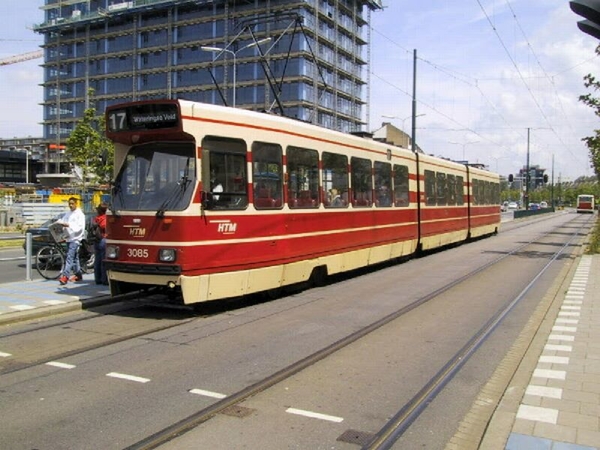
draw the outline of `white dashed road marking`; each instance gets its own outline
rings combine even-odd
[[[121,379],[138,382],[142,383],[146,383],[150,381],[150,379],[145,378],[136,376],[119,373],[113,372],[106,374],[106,376]]]
[[[47,365],[60,368],[68,369],[72,369],[76,367],[75,365],[65,363],[57,362],[52,361],[45,364]]]
[[[199,395],[213,398],[222,399],[226,397],[226,395],[214,392],[198,389],[192,389],[188,392]]]
[[[288,408],[286,411],[287,413],[313,418],[334,422],[339,423],[343,421],[344,419],[340,417],[332,416],[318,413],[294,408]]]

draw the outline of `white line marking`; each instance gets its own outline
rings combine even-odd
[[[299,415],[307,417],[319,419],[339,423],[343,421],[343,418],[334,416],[326,415],[309,411],[302,410],[293,408],[288,408],[286,411],[287,413]]]
[[[135,376],[124,374],[112,372],[107,374],[105,376],[133,381],[134,381],[142,383],[146,383],[150,381],[150,379]]]
[[[579,320],[575,319],[557,318],[555,322],[557,324],[576,325],[579,323]]]
[[[67,303],[65,301],[57,300],[47,300],[42,302],[45,304],[50,305],[58,305]]]
[[[532,374],[533,377],[542,378],[552,379],[565,380],[566,378],[566,371],[562,371],[542,369],[535,369],[533,375]]]
[[[22,311],[28,310],[35,309],[35,307],[30,305],[13,305],[15,306],[10,306],[10,308],[15,310]]]
[[[552,334],[554,335],[550,335],[548,339],[551,340],[567,341],[572,342],[574,341],[575,337],[570,335],[564,335]]]
[[[526,395],[530,395],[551,398],[557,399],[561,399],[563,390],[559,388],[554,388],[545,386],[529,385],[526,390]]]
[[[558,414],[558,410],[555,409],[538,407],[526,405],[520,405],[517,414],[517,418],[528,420],[537,421],[555,424],[557,423]]]
[[[552,331],[561,332],[576,332],[578,328],[574,327],[558,326],[553,326],[552,329]]]
[[[0,352],[0,357],[8,357],[12,356],[12,354],[3,352]]]
[[[579,300],[565,300],[563,303],[563,305],[582,305],[583,303],[583,301]]]
[[[49,362],[45,364],[47,365],[60,368],[68,369],[72,369],[76,367],[75,365],[68,364],[66,363],[56,362],[52,361],[54,362]]]
[[[549,356],[542,355],[539,359],[539,362],[543,363],[562,364],[569,364],[570,359],[568,358],[570,357]]]
[[[558,351],[571,352],[572,350],[572,346],[566,345],[547,344],[543,347],[545,351]]]
[[[192,389],[188,392],[195,394],[214,398],[221,399],[225,398],[227,396],[226,395],[214,392],[198,389]]]

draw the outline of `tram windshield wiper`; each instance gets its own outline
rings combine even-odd
[[[191,182],[187,175],[184,175],[173,187],[172,191],[168,194],[166,199],[162,203],[156,212],[156,217],[164,217],[164,214],[168,206],[175,203],[180,200]]]

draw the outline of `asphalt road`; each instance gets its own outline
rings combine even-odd
[[[248,416],[221,415],[165,446],[170,449],[293,448],[357,448],[336,439],[349,429],[372,433],[403,404],[488,317],[517,295],[568,233],[554,228],[574,218],[564,214],[528,225],[513,223],[497,236],[272,301],[181,321],[171,328],[114,343],[115,336],[130,335],[137,327],[157,325],[170,318],[158,309],[151,318],[131,311],[106,314],[89,311],[80,314],[86,319],[66,323],[46,321],[42,328],[14,330],[3,338],[1,350],[12,354],[14,360],[43,361],[64,354],[54,365],[39,364],[0,376],[1,408],[7,431],[2,437],[9,448],[87,448],[123,448],[213,403],[214,395],[230,395],[306,355],[478,268],[532,239],[547,236],[545,241],[511,255],[505,262],[454,291],[416,309],[390,325],[244,403]],[[563,256],[502,323],[451,384],[394,448],[443,449],[481,388],[512,346],[540,299],[570,259]],[[289,409],[316,412],[332,420],[290,414]],[[103,338],[111,344],[85,350],[90,342]],[[83,349],[79,353],[64,347],[66,342]]]

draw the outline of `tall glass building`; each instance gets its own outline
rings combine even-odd
[[[118,102],[164,98],[179,98],[249,109],[272,111],[342,131],[360,131],[364,123],[364,109],[368,99],[368,28],[371,11],[383,8],[380,0],[44,0],[45,22],[36,26],[35,31],[44,35],[44,139],[59,145],[66,140],[89,105],[88,91],[93,88],[95,105],[101,112],[107,106]]]

